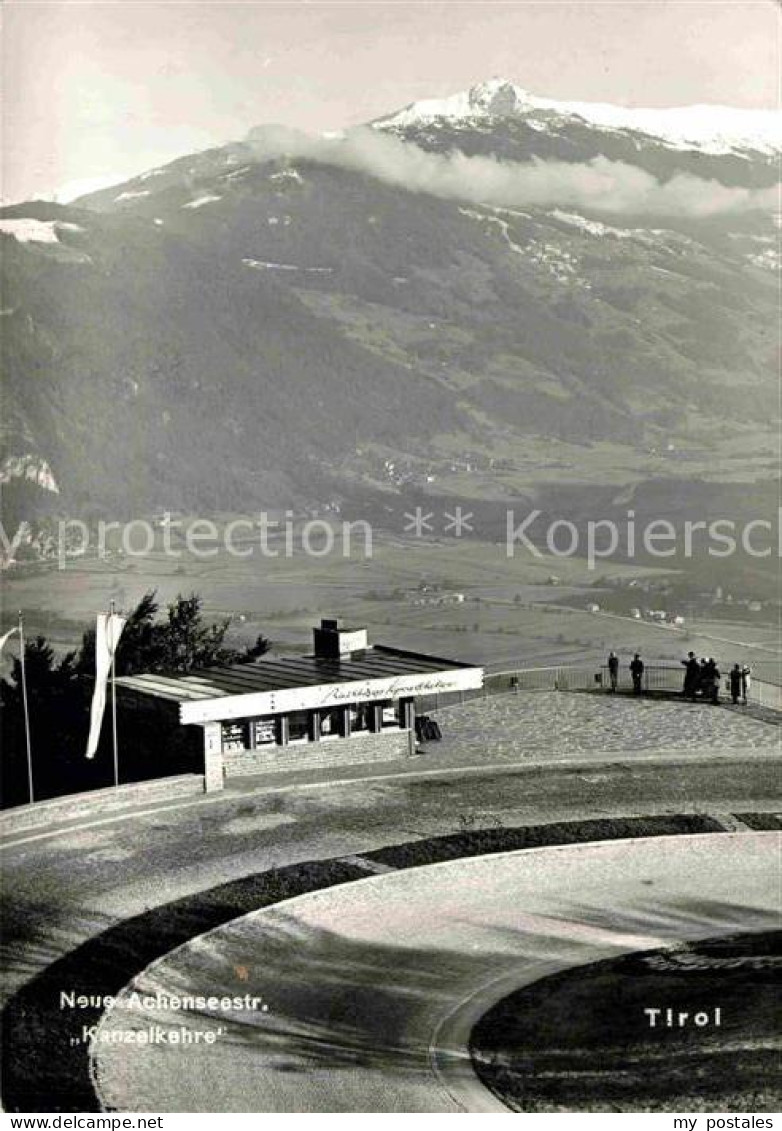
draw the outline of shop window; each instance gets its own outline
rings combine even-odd
[[[277,743],[277,722],[276,718],[272,716],[255,720],[252,724],[254,735],[254,742],[256,747],[268,745],[272,745]]]
[[[223,723],[221,728],[222,742],[222,748],[223,752],[239,751],[247,748],[248,729],[245,721],[235,721]]]
[[[326,739],[343,736],[343,710],[340,708],[331,708],[320,711],[320,729],[321,739]]]
[[[288,717],[288,743],[305,742],[309,740],[309,712],[305,711],[299,711],[291,713]]]
[[[384,701],[379,704],[380,709],[381,727],[388,728],[394,727],[399,728],[400,724],[400,703],[398,699],[394,701]]]
[[[349,707],[350,715],[351,733],[370,730],[371,707],[370,704],[357,704]]]

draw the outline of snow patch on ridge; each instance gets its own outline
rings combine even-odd
[[[303,178],[296,168],[290,167],[271,174],[269,178],[272,182],[285,183],[285,182],[299,184],[303,184]]]
[[[211,194],[206,194],[181,206],[184,209],[190,209],[195,210],[209,203],[218,201],[222,199],[222,196]]]
[[[782,254],[778,248],[768,248],[760,252],[748,254],[746,258],[751,265],[774,272],[782,271]]]
[[[127,200],[146,197],[150,195],[150,190],[139,190],[135,191],[124,191],[114,198],[115,203]]]
[[[577,255],[552,243],[530,240],[524,248],[511,238],[509,222],[494,214],[496,210],[486,213],[467,208],[459,208],[460,213],[470,218],[497,226],[505,242],[514,253],[541,267],[559,283],[571,284],[586,290],[592,290],[592,284],[577,272],[581,261]]]
[[[633,238],[636,233],[630,229],[623,229],[604,224],[595,220],[591,220],[574,213],[569,213],[559,210],[553,210],[550,214],[553,218],[561,222],[574,227],[596,237],[602,237],[610,235],[620,238]]]
[[[33,242],[55,244],[59,243],[58,231],[85,231],[79,225],[57,220],[44,221],[28,218],[0,219],[0,233],[12,236],[20,243]]]
[[[329,267],[302,267],[297,265],[268,261],[263,261],[247,257],[241,261],[244,265],[257,270],[269,270],[299,272],[319,274],[328,274],[332,273],[333,269]]]
[[[547,213],[552,219],[576,228],[591,236],[599,238],[610,237],[631,240],[666,251],[672,250],[667,245],[693,246],[694,241],[689,237],[669,229],[661,228],[620,228],[562,210],[555,209]]]
[[[525,252],[521,246],[514,242],[509,233],[509,222],[496,215],[483,213],[469,208],[459,208],[460,213],[471,218],[493,224],[499,227],[503,238],[513,252],[523,256]]]

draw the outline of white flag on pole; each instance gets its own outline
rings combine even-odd
[[[4,647],[9,638],[15,633],[19,631],[19,627],[15,626],[0,637],[0,655]]]
[[[93,758],[97,750],[106,701],[106,690],[112,662],[123,629],[126,622],[125,618],[115,614],[98,614],[97,618],[95,648],[96,656],[96,676],[91,708],[89,737],[86,754],[87,759]]]

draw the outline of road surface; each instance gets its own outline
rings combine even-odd
[[[197,939],[156,963],[131,984],[104,1016],[91,1047],[94,1079],[104,1106],[117,1110],[303,1112],[497,1112],[504,1108],[479,1085],[467,1062],[466,1043],[472,1023],[492,1003],[510,990],[555,971],[626,952],[657,948],[673,941],[772,929],[778,922],[778,835],[763,833],[649,839],[544,849],[476,858],[383,875],[300,897],[249,915]],[[132,995],[258,996],[255,1008],[190,1010],[139,1007]],[[113,1043],[131,1032],[219,1033],[214,1044]]]
[[[482,827],[511,827],[598,817],[675,813],[730,814],[780,808],[778,759],[744,755],[739,751],[715,751],[708,755],[598,755],[556,765],[543,760],[526,765],[390,776],[356,772],[354,780],[298,782],[273,787],[247,779],[221,794],[152,807],[77,825],[67,824],[13,838],[2,846],[4,996],[9,995],[58,958],[129,917],[238,878],[296,862],[359,853],[386,845]]]
[[[254,895],[253,878],[303,862],[342,859],[342,880],[368,875],[361,854],[387,846],[481,828],[501,828],[651,814],[699,813],[716,819],[721,828],[742,829],[742,814],[779,809],[776,759],[764,752],[714,748],[710,752],[595,753],[564,760],[537,759],[495,766],[439,767],[429,758],[403,772],[358,769],[338,780],[236,781],[224,794],[151,805],[86,822],[73,821],[8,839],[3,846],[4,916],[4,985],[7,1029],[4,1098],[17,1111],[52,1111],[54,1101],[65,1110],[89,1111],[96,1100],[86,1070],[86,1052],[69,1045],[74,1019],[57,1007],[58,994],[72,985],[105,986],[115,993],[151,961],[203,931],[264,903]]]

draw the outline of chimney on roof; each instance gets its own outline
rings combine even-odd
[[[315,627],[313,631],[314,637],[314,652],[316,658],[335,659],[349,658],[353,652],[365,650],[368,646],[367,629],[340,629],[338,620],[332,619],[322,619],[320,627]]]

